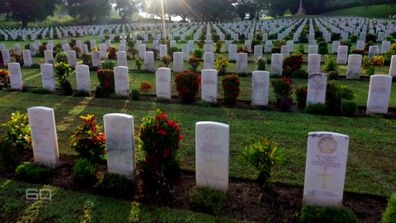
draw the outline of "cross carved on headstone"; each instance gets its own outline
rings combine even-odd
[[[327,179],[332,178],[333,176],[326,173],[327,171],[327,167],[324,167],[324,169],[322,173],[321,173],[316,174],[321,177],[322,177],[322,189],[325,189],[326,187],[326,183]]]

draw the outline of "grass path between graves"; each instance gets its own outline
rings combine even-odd
[[[185,139],[182,143],[180,153],[181,164],[184,169],[195,170],[194,130],[196,121],[215,121],[230,124],[230,176],[253,179],[256,174],[254,170],[241,161],[240,156],[243,148],[263,138],[268,138],[276,142],[284,153],[285,161],[274,170],[274,180],[290,184],[303,185],[305,164],[307,133],[313,131],[331,131],[350,135],[350,145],[346,176],[346,190],[355,192],[388,195],[396,190],[396,121],[378,117],[350,118],[344,117],[313,115],[302,113],[286,113],[266,111],[219,108],[202,105],[188,105],[160,103],[153,101],[132,101],[117,99],[104,99],[72,97],[49,95],[37,95],[29,93],[11,92],[0,92],[0,122],[5,122],[13,111],[23,111],[32,106],[47,106],[55,109],[60,154],[75,154],[69,144],[69,137],[80,123],[79,115],[94,114],[98,116],[98,121],[102,123],[102,116],[108,113],[125,113],[133,115],[135,119],[135,134],[143,117],[149,115],[153,115],[158,108],[166,112],[171,118],[175,118],[182,126],[182,132]],[[0,135],[4,135],[4,126],[0,130]],[[138,152],[137,158],[142,158],[142,154]]]
[[[237,222],[232,220],[193,212],[166,208],[162,208],[150,206],[146,206],[136,202],[132,202],[75,192],[67,191],[56,187],[30,184],[9,180],[0,180],[0,222],[62,222],[66,223],[71,222]],[[52,199],[49,201],[43,200],[27,202],[25,198],[25,192],[28,188],[52,190]]]

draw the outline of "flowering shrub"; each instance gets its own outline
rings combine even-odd
[[[278,107],[281,108],[282,111],[286,111],[290,110],[291,107],[293,102],[291,97],[290,96],[292,92],[292,80],[286,77],[270,80],[273,87],[274,92],[276,96],[277,102]]]
[[[374,56],[372,59],[374,67],[375,66],[383,66],[384,64],[384,57],[380,55],[376,55],[378,56]]]
[[[161,193],[159,190],[163,189],[163,184],[166,184],[168,179],[174,179],[178,177],[180,173],[180,168],[179,163],[176,158],[176,154],[179,149],[179,144],[182,139],[180,125],[175,122],[174,120],[168,119],[166,113],[158,111],[156,117],[149,116],[144,118],[139,129],[139,133],[140,145],[146,157],[142,163],[145,186],[148,190],[155,190],[151,192]]]
[[[178,91],[179,95],[180,98],[183,103],[190,103],[195,101],[196,96],[199,91],[200,85],[200,75],[191,71],[183,71],[177,75],[175,79],[176,85],[176,90]]]
[[[240,91],[240,81],[238,75],[232,74],[231,75],[227,75],[223,77],[222,81],[224,92],[224,103],[227,105],[234,105],[236,102],[238,95],[239,97]]]
[[[304,61],[303,59],[303,55],[301,54],[293,54],[284,59],[283,68],[285,71],[285,73],[292,73],[290,72],[301,70]]]
[[[8,88],[10,85],[10,81],[9,72],[5,70],[0,70],[0,91],[3,88]]]
[[[68,63],[67,55],[66,52],[60,51],[62,52],[57,53],[54,60],[55,60],[56,63],[62,63],[60,62],[67,63]]]
[[[96,124],[96,117],[93,115],[89,115],[85,116],[80,116],[80,119],[85,123],[81,126],[76,129],[71,138],[71,147],[83,158],[85,158],[92,162],[104,158],[106,153],[105,142],[105,137],[103,133],[99,131],[101,127]]]
[[[297,107],[301,108],[305,108],[306,104],[307,96],[307,87],[305,86],[298,86],[300,87],[296,87],[295,92],[297,103]]]
[[[237,53],[249,53],[249,51],[248,47],[244,46],[241,46],[237,48]]]
[[[92,67],[92,58],[91,54],[83,54],[82,56],[82,60],[83,64],[88,65],[90,67]]]
[[[55,69],[55,75],[60,86],[64,91],[64,94],[67,95],[71,95],[72,93],[72,87],[70,81],[67,79],[72,71],[72,69],[70,65],[66,63],[62,62],[58,63],[56,63],[54,67]]]
[[[193,55],[193,56],[190,57],[188,62],[190,66],[190,69],[195,72],[195,70],[196,72],[198,67],[201,63],[201,59]]]
[[[365,55],[369,52],[368,51],[364,49],[362,50],[353,50],[352,53],[355,54]]]
[[[219,40],[215,42],[217,43],[215,44],[216,48],[216,53],[220,53],[221,51],[222,46],[222,42]]]
[[[165,67],[169,67],[170,62],[171,64],[172,59],[169,55],[165,55],[165,56],[161,58],[161,60],[163,63]]]
[[[100,84],[100,88],[106,92],[107,94],[114,93],[114,71],[111,69],[99,69],[97,72],[97,76]]]
[[[135,61],[135,64],[138,70],[140,71],[143,64],[143,61],[139,58],[138,57]]]
[[[147,92],[152,90],[153,89],[153,85],[149,82],[147,81],[145,81],[141,83],[140,87],[140,91],[143,92]]]
[[[225,57],[221,56],[220,56],[216,59],[215,63],[215,67],[219,72],[220,75],[222,75],[226,73],[226,70],[228,66],[229,62]]]
[[[111,47],[107,50],[108,52],[108,59],[110,60],[114,60],[116,59],[116,55],[117,49],[112,47]]]
[[[266,67],[266,59],[263,57],[261,57],[257,59],[256,64],[256,69],[262,71],[264,71]]]

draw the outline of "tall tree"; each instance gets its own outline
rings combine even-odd
[[[109,15],[111,8],[111,4],[109,0],[67,0],[68,7],[70,16],[79,17],[83,19],[88,19],[89,23],[92,23],[95,18],[96,20],[101,17]]]
[[[9,10],[7,14],[13,19],[22,22],[22,27],[26,27],[29,21],[40,21],[46,19],[48,16],[53,14],[55,7],[56,0],[32,0],[26,1],[28,0],[7,0],[4,2],[6,8],[2,8],[1,10]]]
[[[131,15],[137,12],[144,7],[144,3],[143,0],[117,0],[115,1],[116,5],[115,9],[118,11],[119,15],[121,18],[122,22],[127,22],[127,18],[130,17],[131,17]]]

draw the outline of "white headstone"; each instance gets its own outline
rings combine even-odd
[[[127,55],[125,51],[119,51],[116,53],[117,59],[117,66],[123,66],[127,67],[128,65],[127,59]]]
[[[283,65],[284,55],[282,54],[272,54],[271,61],[271,66],[272,72],[273,74],[281,76],[283,72]]]
[[[53,51],[51,50],[45,50],[44,53],[44,59],[45,63],[52,63],[50,64],[54,63]]]
[[[152,72],[156,71],[155,70],[154,57],[154,52],[152,51],[146,51],[144,57],[144,64],[145,70]]]
[[[11,89],[20,90],[24,89],[23,88],[23,83],[21,70],[20,65],[19,63],[10,63],[9,62],[8,67],[10,74],[10,79]]]
[[[358,40],[357,42],[356,49],[359,50],[364,50],[365,46],[365,41],[361,40]]]
[[[358,79],[360,78],[360,74],[362,61],[362,55],[353,54],[349,56],[348,62],[347,75],[347,79]]]
[[[31,131],[32,143],[34,158],[35,162],[44,165],[51,167],[56,167],[59,163],[59,153],[58,144],[54,111],[52,108],[42,107],[32,107],[28,109],[28,113],[29,123]]]
[[[167,45],[165,44],[161,44],[159,48],[160,53],[159,51],[160,57],[160,58],[164,58],[163,57],[168,55],[167,49]]]
[[[326,97],[327,79],[327,75],[322,73],[312,73],[310,74],[309,75],[308,81],[307,96],[307,106],[314,104],[325,104]]]
[[[246,53],[238,53],[237,56],[236,65],[236,69],[238,73],[247,73],[248,71],[248,54]]]
[[[201,99],[204,101],[212,103],[217,103],[217,88],[218,86],[217,81],[218,81],[217,77],[218,73],[217,70],[213,69],[205,69],[201,71]]]
[[[263,106],[268,106],[269,98],[269,76],[270,76],[269,72],[265,71],[253,71],[252,76],[252,105]]]
[[[8,66],[8,62],[9,63],[11,62],[11,58],[10,53],[8,49],[5,49],[1,50],[3,60],[3,64],[4,66]]]
[[[77,64],[76,51],[72,50],[68,50],[67,53],[67,57],[68,63],[71,67],[75,68],[75,67]]]
[[[162,68],[158,68],[156,72],[156,97],[159,98],[169,100],[171,99],[171,70],[168,68],[160,67]]]
[[[92,51],[91,55],[92,59],[92,67],[99,68],[101,65],[101,56],[100,52],[96,51]]]
[[[45,63],[40,65],[42,80],[42,84],[43,88],[49,91],[55,91],[55,86],[54,73],[54,69],[53,65],[48,63]]]
[[[128,67],[122,66],[118,66],[114,68],[115,94],[121,96],[127,97],[129,94],[129,82]]]
[[[205,52],[204,55],[204,69],[214,69],[214,53],[210,52]]]
[[[309,54],[318,54],[318,45],[309,45],[308,55]]]
[[[390,69],[389,74],[392,76],[396,76],[396,55],[393,55],[391,59]]]
[[[132,116],[124,114],[113,113],[104,115],[104,125],[106,138],[107,156],[107,165],[109,173],[117,174],[125,176],[128,178],[134,178],[135,172],[135,167],[134,154],[135,150],[134,135],[134,120]]]
[[[309,54],[308,57],[308,73],[320,73],[321,69],[321,55],[319,54]]]
[[[255,45],[254,48],[254,59],[256,60],[260,58],[261,56],[262,58],[263,52],[263,46],[261,45]]]
[[[232,44],[229,46],[228,55],[228,59],[231,61],[236,61],[237,47],[237,46]]]
[[[26,67],[31,67],[32,63],[31,51],[29,50],[24,50],[22,51],[23,59],[23,63],[24,61],[23,66]]]
[[[184,69],[184,56],[183,52],[174,52],[173,55],[173,71],[176,72],[182,72]]]
[[[224,191],[228,190],[229,178],[229,125],[215,122],[196,122],[196,134],[195,138],[196,148],[196,183],[197,187],[209,187],[215,189]]]
[[[340,64],[347,64],[348,56],[348,46],[340,45],[338,48],[337,59],[337,63]]]
[[[341,206],[343,197],[345,178],[346,166],[348,154],[349,136],[330,132],[310,132],[308,136],[308,141],[306,163],[304,186],[303,201],[304,204],[319,206]]]
[[[77,90],[80,91],[85,92],[89,94],[90,94],[91,90],[89,67],[90,66],[84,65],[77,65],[76,68],[76,72]]]
[[[392,76],[386,75],[372,75],[370,78],[369,92],[367,104],[367,108],[366,112],[367,114],[378,113],[384,113],[384,114],[388,113],[389,102],[391,90],[392,82]]]

